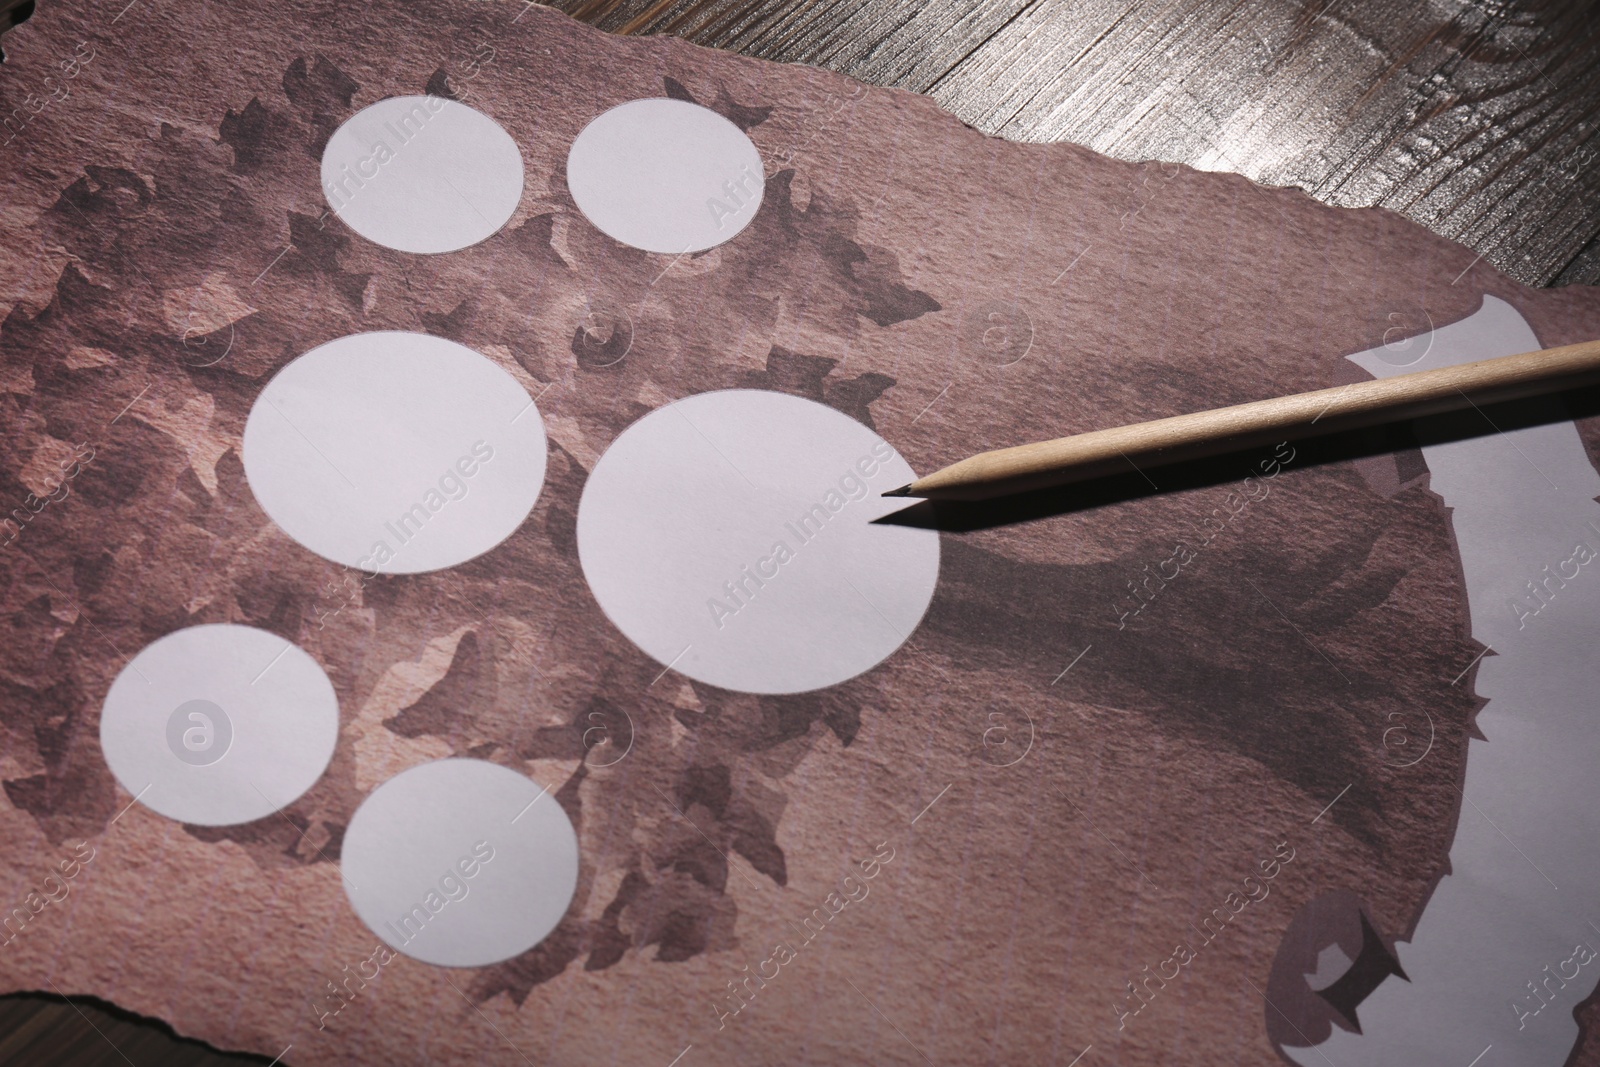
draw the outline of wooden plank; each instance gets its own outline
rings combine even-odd
[[[666,33],[755,56],[825,66],[876,84],[925,92],[973,127],[1018,141],[1073,141],[1128,160],[1159,159],[1242,173],[1267,185],[1297,185],[1327,204],[1388,207],[1484,253],[1486,261],[1527,284],[1600,282],[1600,254],[1591,247],[1600,229],[1600,23],[1582,1],[1561,0],[1527,8],[1472,4],[1403,8],[1370,0],[1234,0],[1141,0],[1129,6],[1116,0],[971,0],[751,3],[746,0],[559,0],[556,6],[607,30],[629,33]]]

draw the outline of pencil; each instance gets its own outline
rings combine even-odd
[[[1252,447],[1516,399],[1600,382],[1600,340],[1581,343],[1253,402],[989,451],[958,461],[882,496],[973,500],[1202,458]]]

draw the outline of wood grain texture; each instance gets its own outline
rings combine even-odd
[[[159,1064],[163,1067],[218,1067],[225,1065],[261,1067],[269,1061],[262,1056],[220,1054],[201,1043],[176,1037],[169,1027],[83,998],[20,995],[0,998],[0,1062],[10,1067],[124,1067],[128,1064]]]
[[[1095,477],[1198,459],[1272,443],[1502,402],[1593,383],[1600,375],[1600,340],[1256,401],[984,452],[942,468],[891,494],[954,499],[979,499],[1000,494],[1080,481]]]
[[[1526,284],[1596,283],[1600,271],[1600,8],[1577,0],[1384,3],[1364,0],[937,0],[559,0],[555,6],[605,29],[628,34],[664,33],[762,58],[819,65],[877,84],[923,92],[979,130],[1021,141],[1071,141],[1126,160],[1157,159],[1241,173],[1267,185],[1296,186],[1332,206],[1385,206],[1484,253],[1485,260]]]
[[[0,0],[0,35],[30,18],[35,6],[34,0]],[[4,50],[0,47],[0,62],[4,62]]]

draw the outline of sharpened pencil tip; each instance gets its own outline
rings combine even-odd
[[[909,484],[883,492],[880,496],[887,497],[907,497],[911,495],[911,487],[913,483],[907,483]]]

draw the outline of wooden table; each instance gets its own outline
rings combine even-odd
[[[1580,0],[1471,0],[1451,5],[1355,0],[822,0],[562,0],[554,5],[607,30],[627,34],[666,33],[752,56],[819,65],[877,84],[923,92],[979,130],[1020,141],[1072,141],[1127,160],[1159,159],[1244,174],[1266,185],[1298,186],[1328,205],[1388,207],[1483,253],[1488,262],[1528,285],[1597,283],[1600,273],[1600,7]]]
[[[1447,18],[1439,5],[1361,0],[1138,0],[761,0],[561,0],[552,6],[620,34],[664,33],[762,58],[819,65],[877,84],[924,93],[979,130],[1022,141],[1073,141],[1126,160],[1158,159],[1241,173],[1266,184],[1298,186],[1326,204],[1388,207],[1481,252],[1484,260],[1528,285],[1600,283],[1600,7],[1584,0],[1462,0]],[[0,1061],[11,1065],[262,1064],[260,1057],[222,1055],[172,1037],[169,1030],[86,1003],[43,997],[0,998]],[[32,7],[28,0],[0,0],[0,28]]]

